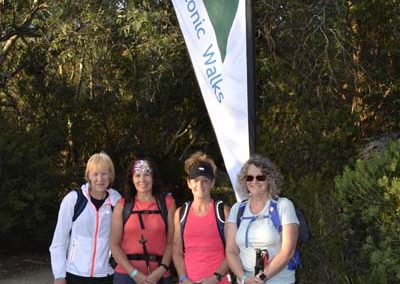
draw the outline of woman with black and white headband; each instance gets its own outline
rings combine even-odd
[[[112,224],[110,244],[112,253],[117,265],[115,269],[114,284],[166,284],[171,283],[169,272],[172,250],[173,226],[173,216],[175,209],[175,200],[170,196],[162,193],[161,187],[156,168],[150,159],[146,157],[141,157],[133,160],[128,170],[124,191],[124,198],[119,202],[114,210]]]

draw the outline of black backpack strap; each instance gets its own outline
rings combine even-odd
[[[82,213],[86,206],[88,201],[86,197],[85,197],[81,188],[77,188],[79,189],[73,189],[76,191],[77,195],[77,200],[74,207],[74,213],[72,218],[72,222],[74,222],[79,216]]]
[[[158,211],[150,210],[144,211],[140,213],[144,214],[149,214],[160,213],[165,224],[166,231],[167,233],[168,227],[168,209],[166,203],[166,195],[162,194],[156,197],[157,208],[158,206]],[[138,211],[133,211],[134,205],[134,198],[129,202],[125,202],[123,210],[123,224],[124,226],[132,213],[138,213]]]
[[[132,200],[128,202],[125,200],[124,206],[123,209],[123,225],[124,227],[126,223],[132,213],[133,208],[134,204],[134,197]]]
[[[238,229],[240,225],[240,223],[241,223],[245,208],[247,203],[247,199],[246,199],[244,200],[243,200],[239,206],[238,213],[237,212],[236,223]]]
[[[225,216],[224,205],[223,201],[219,200],[218,201],[214,201],[215,211],[214,209],[215,214],[216,222],[219,234],[225,248],[225,239],[224,232]]]
[[[182,245],[183,251],[185,251],[184,244],[184,231],[188,214],[189,214],[189,210],[192,202],[190,201],[188,201],[184,203],[179,210],[179,219],[181,235]]]
[[[161,214],[161,216],[165,224],[165,229],[167,234],[168,232],[168,209],[166,203],[167,194],[161,194],[157,196],[156,199],[157,206]]]

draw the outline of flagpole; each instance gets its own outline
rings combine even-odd
[[[254,0],[246,0],[246,34],[247,68],[247,74],[248,102],[248,114],[249,136],[249,144],[250,154],[255,153],[256,149],[256,95],[255,91],[256,87],[256,81],[255,46],[255,17]]]

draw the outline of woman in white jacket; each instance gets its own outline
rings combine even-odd
[[[110,234],[112,210],[116,203],[121,197],[119,193],[110,187],[115,177],[115,172],[113,164],[109,156],[103,152],[91,156],[87,163],[85,174],[86,184],[82,185],[80,189],[72,191],[65,196],[60,206],[57,224],[50,249],[52,270],[54,275],[54,284],[111,284],[114,271],[109,263],[109,238]],[[80,206],[82,210],[77,210],[76,205],[78,202]],[[78,217],[76,215],[77,211],[81,212]],[[73,221],[74,216],[77,218]]]

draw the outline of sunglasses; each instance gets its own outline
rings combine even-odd
[[[251,175],[247,175],[246,177],[246,181],[249,182],[253,181],[254,179],[254,178],[258,181],[264,181],[266,180],[266,176],[264,175],[259,175],[255,176],[255,177]]]

